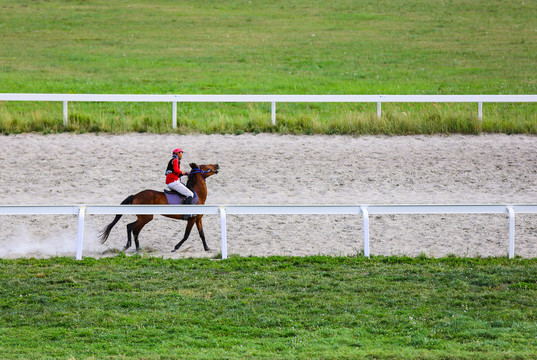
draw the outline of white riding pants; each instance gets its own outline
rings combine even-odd
[[[168,184],[168,187],[172,190],[176,191],[181,194],[187,197],[192,197],[194,196],[193,192],[186,187],[183,183],[178,180],[174,182]]]

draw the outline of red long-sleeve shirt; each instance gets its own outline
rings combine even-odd
[[[168,184],[177,181],[182,174],[183,176],[183,174],[180,168],[180,160],[176,157],[175,157],[169,162],[168,167],[166,173],[166,184]]]

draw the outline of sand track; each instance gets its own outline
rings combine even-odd
[[[0,137],[0,163],[1,205],[37,205],[118,204],[129,195],[147,188],[161,190],[164,186],[164,171],[172,149],[178,146],[184,148],[183,168],[189,163],[220,163],[221,173],[208,179],[208,204],[537,204],[537,139],[532,136],[507,135],[453,136],[357,137],[340,136],[224,135],[162,135],[140,134],[117,135],[69,134],[50,135],[24,134]],[[442,256],[453,254],[464,256],[501,256],[507,254],[508,215],[432,215],[422,216],[398,215],[371,217],[371,254]],[[362,218],[350,216],[309,216],[259,215],[255,216],[228,216],[228,253],[242,255],[351,255],[362,251]],[[78,221],[72,216],[2,216],[0,220],[0,257],[28,256],[73,255]],[[220,252],[220,232],[218,216],[204,216],[204,227],[211,252],[204,252],[196,230],[177,254],[170,251],[182,236],[186,222],[157,217],[142,230],[140,241],[146,255],[170,257],[211,257]],[[125,225],[135,219],[126,215],[113,230],[107,244],[98,244],[97,233],[112,220],[113,216],[88,216],[84,256],[99,257],[114,254],[126,243]],[[516,215],[516,254],[525,257],[537,257],[537,215]]]

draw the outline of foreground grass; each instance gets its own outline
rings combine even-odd
[[[198,358],[202,359],[241,358],[301,359],[324,358],[342,359],[353,358],[488,359],[513,358],[537,358],[536,260],[480,259],[445,258],[441,259],[386,257],[362,258],[307,257],[303,258],[233,258],[223,261],[198,259],[176,260],[119,256],[100,260],[88,259],[78,262],[67,258],[0,260],[0,352],[3,358]]]
[[[238,0],[212,2],[127,0],[109,1],[34,1],[3,0],[0,15],[0,76],[1,92],[61,93],[199,94],[537,94],[537,44],[535,40],[537,5],[535,1],[475,0],[436,1],[422,0],[403,5],[399,0],[314,2],[307,0],[246,2]],[[278,127],[270,126],[270,104],[179,104],[179,132],[224,133],[259,132],[347,134],[473,133],[486,132],[537,133],[537,105],[484,104],[484,123],[477,122],[477,104],[404,104],[384,105],[382,121],[376,121],[376,104],[278,104]],[[0,103],[0,133],[77,131],[112,132],[146,131],[160,133],[171,132],[171,104],[70,104],[69,126],[63,128],[61,103]]]

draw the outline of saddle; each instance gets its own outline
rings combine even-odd
[[[183,195],[175,191],[168,189],[164,189],[164,192],[167,198],[168,204],[173,205],[178,205],[185,204],[185,202],[186,196]],[[193,191],[194,195],[190,204],[195,205],[198,201],[198,197],[195,191]]]

